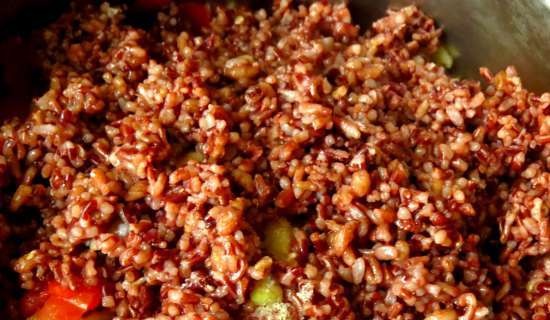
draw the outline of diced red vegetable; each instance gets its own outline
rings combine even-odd
[[[22,301],[21,310],[24,316],[32,315],[31,320],[79,320],[88,311],[95,309],[101,303],[101,285],[90,286],[83,283],[79,283],[74,290],[63,286],[55,281],[50,281],[47,285],[40,289],[27,292]]]
[[[61,284],[52,281],[48,285],[47,292],[52,296],[59,297],[77,306],[82,309],[87,310],[92,310],[100,304],[101,300],[101,285],[91,286],[80,284],[73,290],[63,286]]]
[[[61,298],[57,297],[49,297],[45,303],[42,308],[31,317],[30,320],[80,320],[83,314],[87,311]]]
[[[211,20],[211,16],[210,11],[207,6],[203,3],[199,2],[183,2],[181,6],[184,16],[191,21],[192,25],[196,28],[200,28],[209,26]]]
[[[20,301],[20,309],[22,314],[25,318],[30,316],[36,313],[44,304],[48,298],[48,294],[45,288],[38,288],[38,289],[27,291]]]

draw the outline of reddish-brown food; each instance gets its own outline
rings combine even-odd
[[[345,3],[273,1],[273,7],[254,11],[243,5],[191,2],[171,3],[156,1],[141,1],[159,9],[156,23],[146,28],[130,25],[125,6],[76,4],[56,22],[39,32],[43,39],[39,52],[50,87],[35,99],[28,119],[8,119],[0,128],[0,282],[18,289],[1,292],[0,307],[7,318],[64,319],[209,319],[428,319],[432,320],[479,319],[545,319],[550,313],[550,94],[537,95],[523,88],[514,67],[493,73],[482,67],[483,82],[451,78],[443,69],[429,60],[439,48],[441,32],[432,19],[413,6],[390,12],[363,32],[354,24]]]
[[[101,286],[97,285],[91,286],[83,284],[77,284],[74,289],[67,288],[58,283],[52,280],[48,285],[47,292],[50,297],[58,297],[69,302],[74,305],[85,311],[92,310],[100,304],[101,300]]]
[[[192,25],[197,28],[205,28],[209,26],[211,19],[211,15],[209,10],[207,6],[202,2],[195,2],[189,1],[191,2],[185,2],[180,5],[182,9],[186,18],[191,21]]]
[[[27,291],[21,300],[21,312],[23,316],[30,317],[35,320],[46,319],[64,319],[68,320],[72,319],[79,320],[87,312],[95,309],[101,302],[101,293],[102,287],[98,285],[89,286],[78,280],[73,289],[66,287],[55,281],[50,281],[45,285],[41,285],[29,291]]]
[[[77,306],[61,298],[51,297],[46,302],[41,309],[40,309],[32,316],[27,319],[34,320],[77,320],[81,319],[85,311]]]
[[[48,292],[43,288],[35,288],[35,289],[27,291],[21,299],[20,304],[21,315],[26,318],[31,316],[35,314],[44,304],[48,298]]]

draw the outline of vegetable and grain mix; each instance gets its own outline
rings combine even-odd
[[[41,64],[50,84],[34,102],[27,120],[9,119],[0,129],[0,231],[2,308],[7,318],[43,320],[110,319],[420,319],[438,320],[505,319],[547,319],[550,311],[550,94],[537,95],[524,89],[513,67],[494,74],[482,67],[483,82],[451,78],[433,59],[450,68],[454,57],[440,43],[441,29],[415,6],[390,12],[363,32],[352,22],[346,3],[275,1],[271,8],[252,9],[242,4],[140,1],[159,11],[154,22],[137,25],[127,18],[127,6],[78,4],[41,32]]]

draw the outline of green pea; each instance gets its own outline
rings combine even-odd
[[[291,260],[290,251],[293,234],[293,230],[291,224],[285,219],[281,218],[269,224],[265,230],[264,245],[265,249],[274,259],[287,262]]]
[[[258,281],[255,285],[251,294],[251,301],[256,305],[260,306],[269,305],[283,301],[283,291],[281,287],[275,280],[269,277],[262,280]]]

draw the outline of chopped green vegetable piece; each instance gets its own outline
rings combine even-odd
[[[285,219],[281,218],[269,224],[265,231],[264,246],[267,251],[271,256],[277,260],[282,261],[288,261],[291,259],[290,252],[291,243],[293,235],[292,225]]]
[[[251,294],[251,301],[255,304],[260,306],[273,304],[281,302],[283,299],[283,291],[281,287],[275,280],[270,277],[259,281],[255,285],[253,290]]]
[[[235,0],[227,0],[227,7],[231,9],[235,9],[237,6],[237,1]]]
[[[447,50],[451,56],[451,57],[456,58],[460,56],[460,53],[457,47],[451,44],[447,44],[446,47]]]
[[[451,68],[453,64],[453,58],[446,48],[442,46],[434,53],[433,58],[435,63],[447,69]]]
[[[195,151],[191,151],[191,152],[186,153],[184,157],[185,161],[188,161],[193,160],[200,163],[201,162],[204,160],[204,154],[203,154],[200,152]]]

